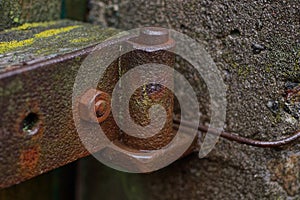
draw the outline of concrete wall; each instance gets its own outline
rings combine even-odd
[[[145,26],[160,26],[174,29],[186,34],[202,43],[213,58],[223,76],[228,89],[227,94],[228,105],[227,110],[226,130],[234,132],[247,137],[265,140],[272,140],[286,136],[299,128],[299,99],[291,102],[286,96],[287,91],[299,84],[300,76],[300,6],[298,1],[235,1],[165,0],[149,1],[145,0],[121,1],[111,1],[91,0],[90,22],[126,29],[130,29]],[[147,184],[147,194],[154,194],[153,199],[300,199],[300,147],[299,143],[280,149],[262,149],[220,140],[215,149],[205,159],[199,160],[196,154],[180,161],[168,168],[150,175],[141,175],[143,183]],[[188,76],[190,81],[197,89],[201,109],[205,115],[203,121],[207,121],[209,114],[205,89],[205,85],[190,66],[181,63],[177,65],[177,69]]]

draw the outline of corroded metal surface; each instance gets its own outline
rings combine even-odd
[[[112,113],[100,124],[107,137],[118,146],[127,151],[150,150],[160,149],[170,143],[174,136],[172,117],[173,113],[173,95],[171,91],[161,85],[151,83],[139,87],[132,95],[129,102],[129,110],[131,118],[134,122],[142,127],[146,126],[150,123],[149,110],[153,105],[158,104],[162,106],[166,111],[167,115],[165,124],[161,131],[148,138],[139,138],[125,132],[118,128],[118,126],[113,117]],[[134,34],[130,39],[126,41],[124,45],[127,45],[133,48],[133,51],[127,53],[119,57],[109,66],[104,75],[105,82],[101,81],[98,85],[99,90],[106,93],[111,94],[120,77],[121,77],[131,69],[140,65],[152,63],[163,64],[169,66],[174,66],[174,55],[166,50],[174,47],[175,43],[169,36],[167,29],[157,29],[153,36],[143,33],[144,28],[138,36]],[[114,105],[118,111],[121,118],[129,118],[129,116],[123,116],[124,105],[119,101],[122,101],[122,94],[119,95]],[[161,82],[165,83],[168,79],[172,83],[174,75],[165,73]],[[87,125],[89,124],[83,124],[80,127],[83,133],[90,132],[92,128]],[[144,79],[145,75],[140,73],[137,78]],[[145,30],[150,30],[154,31],[154,28],[148,28]],[[147,73],[151,73],[151,69],[144,72]],[[123,105],[120,107],[117,105]]]
[[[141,126],[145,126],[150,123],[150,119],[148,113],[151,106],[158,104],[164,107],[166,111],[166,122],[163,128],[156,134],[149,138],[138,138],[127,134],[123,132],[122,141],[127,145],[135,149],[151,150],[155,149],[159,149],[170,143],[174,136],[173,127],[173,95],[171,91],[163,86],[155,83],[151,83],[141,87],[133,94],[129,103],[129,109],[131,116],[135,122]],[[174,67],[175,57],[172,53],[167,51],[175,46],[175,42],[169,37],[168,29],[159,29],[150,27],[148,28],[141,29],[140,34],[137,38],[133,38],[129,42],[135,50],[122,56],[120,61],[120,65],[122,68],[122,74],[125,74],[129,70],[137,66],[150,63],[162,64],[167,66]],[[163,76],[165,80],[161,80],[162,83],[173,80],[173,75],[165,73]],[[141,75],[137,78],[144,79],[144,74],[139,74]],[[146,73],[151,73],[151,68],[145,72]]]
[[[299,83],[299,4],[295,1],[268,2],[256,1],[234,1],[230,2],[218,1],[123,1],[119,4],[115,1],[104,0],[105,4],[110,5],[115,17],[101,13],[108,25],[113,21],[116,26],[127,29],[139,26],[152,25],[171,27],[183,32],[196,39],[202,41],[223,73],[224,79],[228,86],[228,100],[229,104],[226,130],[238,132],[255,139],[263,138],[267,140],[283,136],[298,129],[300,121],[296,119],[294,104],[297,95],[287,96],[292,93],[288,90],[286,96],[286,86],[288,82]],[[141,180],[135,185],[145,188],[151,196],[150,199],[196,199],[200,198],[215,199],[265,199],[286,197],[288,199],[299,199],[299,145],[289,146],[282,149],[261,149],[240,145],[234,145],[229,142],[221,140],[214,151],[205,159],[199,160],[196,155],[153,174],[141,176]],[[205,89],[201,80],[187,63],[176,67],[189,78],[193,85],[202,87],[198,90],[200,106],[204,112],[203,122],[206,122],[209,115]],[[284,96],[283,105],[287,103],[289,107],[278,114],[276,102]],[[36,155],[40,148],[32,148],[23,154],[21,159],[29,163],[27,154]],[[20,88],[15,82],[6,88]],[[27,130],[31,127],[21,126]],[[282,133],[274,135],[270,133]],[[101,174],[101,170],[95,170]],[[9,135],[10,131],[4,134]],[[35,164],[35,159],[31,162]],[[283,108],[279,106],[279,110]]]
[[[78,108],[80,117],[84,120],[97,123],[101,123],[106,120],[109,115],[111,111],[111,99],[110,95],[104,92],[98,90],[92,89],[91,89],[87,91],[80,97]]]
[[[165,125],[161,131],[153,136],[149,138],[136,138],[125,133],[124,132],[123,139],[124,143],[134,148],[139,149],[144,149],[148,150],[153,149],[159,149],[170,143],[174,136],[172,119],[173,115],[173,95],[171,91],[164,87],[160,85],[154,84],[150,84],[140,88],[133,94],[130,102],[129,103],[130,113],[132,117],[135,122],[142,126],[146,126],[150,123],[149,114],[148,116],[149,109],[152,105],[159,104],[165,108],[167,116]],[[137,50],[122,56],[121,64],[125,72],[135,66],[141,65],[147,63],[155,63],[164,64],[170,66],[174,66],[174,55],[166,51],[146,52],[139,50]],[[172,80],[172,74],[164,74],[164,78]],[[151,74],[151,68],[146,72]],[[143,73],[139,78],[143,78]]]
[[[82,145],[76,131],[73,120],[72,113],[72,90],[77,71],[82,61],[88,53],[92,51],[94,45],[118,32],[117,30],[109,29],[103,29],[80,23],[74,23],[70,21],[60,21],[47,28],[43,26],[35,27],[29,26],[27,31],[12,30],[7,32],[1,32],[0,37],[4,38],[6,42],[0,44],[3,51],[1,53],[1,63],[0,86],[0,109],[1,113],[0,124],[0,187],[3,188],[20,182],[64,165],[89,154]],[[12,49],[3,47],[9,47],[15,39],[22,40],[28,40],[36,35],[45,36],[43,40],[34,41],[30,44],[23,46],[18,46]],[[77,28],[71,29],[67,27],[75,27]],[[85,31],[83,35],[81,31]],[[61,49],[64,47],[68,49]]]
[[[57,63],[37,65],[32,66],[34,70],[29,69],[24,72],[11,75],[7,77],[1,77],[0,84],[1,92],[1,110],[2,116],[0,120],[1,128],[0,139],[1,137],[0,170],[1,187],[5,187],[33,177],[37,175],[58,167],[75,160],[80,157],[88,155],[76,134],[71,111],[71,98],[74,79],[76,75],[76,71],[80,64],[80,60],[68,59]],[[38,123],[31,126],[38,126],[39,130],[33,135],[28,133],[24,119],[32,113],[38,116]]]
[[[106,29],[69,21],[56,22],[47,29],[41,24],[37,27],[28,26],[24,32],[20,27],[1,33],[6,42],[0,42],[3,60],[0,73],[0,96],[1,100],[0,109],[3,116],[0,120],[1,127],[0,132],[0,187],[7,187],[68,163],[89,154],[82,145],[75,128],[73,119],[71,102],[74,82],[80,65],[89,53],[93,52],[95,44],[99,43],[119,31],[112,29]],[[120,130],[114,120],[109,108],[104,105],[110,104],[110,96],[120,76],[134,66],[149,63],[156,63],[174,66],[174,55],[165,50],[174,47],[174,42],[164,33],[161,40],[155,37],[145,38],[145,44],[134,38],[127,43],[134,46],[135,50],[120,57],[108,67],[98,85],[97,90],[89,90],[82,94],[77,107],[80,113],[82,123],[99,123],[109,139],[129,151],[149,150],[163,148],[171,141],[176,132],[172,129],[173,99],[172,92],[160,85],[152,84],[143,86],[134,93],[130,102],[130,111],[135,122],[143,126],[149,123],[148,110],[153,104],[161,104],[167,110],[167,119],[164,128],[153,137],[144,139],[137,138],[127,135]],[[14,36],[18,35],[19,42],[10,38],[9,34]],[[164,78],[173,80],[172,74],[165,74]],[[90,31],[85,36],[78,37],[82,31]],[[93,122],[93,112],[97,117]],[[47,50],[48,46],[53,49]],[[40,36],[44,40],[39,40]]]

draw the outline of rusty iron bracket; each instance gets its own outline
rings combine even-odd
[[[7,31],[0,34],[6,41],[0,44],[4,46],[0,76],[0,96],[1,100],[0,109],[2,116],[0,120],[1,127],[0,132],[0,188],[8,187],[64,165],[89,154],[82,144],[77,134],[72,113],[72,90],[77,72],[82,62],[94,49],[96,45],[106,38],[118,32],[111,29],[98,30],[98,34],[105,34],[96,42],[85,43],[85,39],[75,38],[71,35],[63,35],[70,41],[74,43],[84,41],[83,45],[64,52],[66,48],[59,46],[59,50],[63,52],[58,55],[34,56],[26,56],[36,49],[42,53],[44,49],[34,45],[39,42],[39,36],[49,40],[48,46],[55,46],[54,39],[59,37],[58,32],[66,32],[83,27],[81,31],[71,33],[77,35],[86,29],[95,29],[89,25],[75,23],[67,21],[53,27],[40,28],[30,27],[28,31]],[[116,125],[110,112],[110,95],[119,75],[117,68],[120,62],[112,63],[106,74],[100,82],[95,96],[90,96],[89,91],[82,96],[79,106],[79,110],[82,114],[84,120],[90,120],[89,113],[95,109],[97,116],[97,121],[107,133],[108,139],[121,141],[127,146],[134,149],[158,149],[165,145],[171,140],[175,133],[172,126],[172,107],[173,97],[171,93],[158,85],[150,84],[136,92],[131,108],[136,113],[135,118],[140,124],[147,123],[148,119],[144,115],[150,105],[159,102],[168,108],[168,120],[162,131],[158,133],[159,137],[150,138],[146,140],[132,137],[121,132]],[[127,71],[131,66],[149,62],[159,62],[173,67],[174,56],[166,51],[164,51],[163,44],[168,48],[172,47],[167,32],[153,28],[140,33],[144,39],[134,38],[129,41],[135,45],[135,51],[122,56],[121,63]],[[9,38],[5,39],[9,32],[25,39],[20,41]],[[148,102],[140,101],[141,93],[148,95]],[[33,40],[23,33],[31,31],[35,34]],[[154,45],[159,47],[157,51],[152,50]],[[24,48],[17,47],[23,44]],[[131,59],[137,56],[140,59]],[[15,55],[14,61],[11,55]],[[37,42],[32,42],[37,38]],[[142,109],[141,113],[137,112]]]
[[[90,154],[82,145],[77,134],[72,114],[72,90],[77,72],[82,62],[95,46],[120,31],[113,29],[104,29],[97,26],[66,20],[54,22],[29,24],[0,32],[0,110],[1,114],[0,121],[0,188],[4,188],[21,182],[74,161]]]
[[[8,187],[76,160],[89,154],[82,144],[77,134],[72,113],[72,90],[77,72],[83,60],[93,51],[95,46],[106,38],[118,32],[110,32],[110,33],[101,40],[75,48],[68,52],[48,57],[31,58],[27,57],[22,61],[16,62],[12,60],[5,63],[0,73],[0,107],[1,115],[0,122],[1,126],[0,133],[0,188]],[[134,113],[134,119],[141,125],[146,125],[149,121],[145,114],[152,104],[159,103],[167,108],[167,122],[164,128],[154,138],[140,139],[127,135],[118,128],[112,117],[110,105],[110,95],[119,77],[118,67],[121,62],[124,72],[135,66],[145,63],[153,62],[165,64],[170,66],[174,66],[174,55],[165,50],[173,46],[166,32],[162,29],[149,28],[141,32],[141,36],[129,41],[135,44],[136,50],[125,55],[119,60],[111,64],[109,69],[96,90],[92,89],[83,94],[78,106],[83,120],[95,123],[100,123],[110,140],[119,142],[131,149],[138,150],[152,150],[159,149],[169,143],[174,136],[179,123],[176,119],[173,126],[173,94],[159,85],[151,84],[139,89],[133,96],[130,108]],[[284,145],[296,140],[300,137],[299,132],[288,138],[273,142],[264,142],[247,139],[229,133],[223,132],[220,136],[235,141],[251,145],[263,147],[274,147]],[[58,32],[71,29],[69,24],[69,29],[65,27],[56,28]],[[199,131],[208,132],[207,127],[200,126]],[[5,56],[19,53],[11,51],[4,53]],[[18,41],[8,41],[9,44],[19,44]],[[159,46],[159,50],[153,52],[153,46]],[[93,120],[92,112],[96,113],[97,120]],[[22,44],[31,40],[26,38]],[[108,31],[103,28],[99,33]],[[71,40],[77,42],[78,37]],[[29,49],[33,47],[29,45],[25,47]],[[188,128],[188,122],[183,122]],[[146,101],[143,95],[147,96]],[[192,152],[191,148],[187,153]]]

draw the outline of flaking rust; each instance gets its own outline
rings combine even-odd
[[[21,27],[9,30],[9,34],[21,37],[20,41],[36,38],[36,34],[43,33],[48,30],[67,30],[62,32],[57,32],[53,35],[47,35],[47,45],[42,45],[46,40],[37,39],[31,43],[13,49],[5,50],[2,57],[0,72],[0,96],[1,100],[0,109],[3,115],[0,119],[1,126],[0,133],[0,187],[4,188],[28,179],[71,162],[89,154],[82,144],[77,134],[72,113],[72,99],[73,85],[79,68],[84,60],[94,49],[95,45],[120,31],[112,29],[102,29],[89,25],[68,21],[62,21],[53,24],[49,27],[45,27],[41,24],[29,26],[24,26],[26,31],[22,31]],[[173,101],[173,95],[171,91],[161,85],[152,83],[143,86],[134,93],[130,102],[130,108],[132,116],[136,123],[142,126],[149,124],[148,109],[155,104],[160,104],[166,109],[167,117],[164,128],[153,137],[142,139],[130,136],[120,130],[114,120],[111,112],[107,112],[102,100],[95,110],[98,110],[98,122],[110,140],[120,144],[133,151],[159,149],[167,145],[172,139],[175,134],[172,127]],[[174,41],[169,38],[168,32],[164,29],[145,29],[141,36],[128,42],[135,50],[122,56],[107,68],[96,89],[110,96],[115,86],[122,74],[135,66],[150,63],[163,64],[172,67],[174,66],[174,55],[167,51],[174,46]],[[89,34],[92,39],[78,38],[82,32]],[[5,43],[0,43],[3,47],[14,38],[5,38]],[[16,59],[12,61],[9,56],[16,50]],[[60,51],[62,42],[68,51]],[[172,74],[166,74],[165,79],[173,79]],[[157,37],[156,33],[162,34]],[[97,35],[94,35],[97,28]],[[76,27],[71,29],[67,27]],[[101,118],[104,113],[105,117]]]
[[[73,85],[79,68],[82,62],[97,44],[120,31],[113,29],[104,29],[100,27],[82,23],[65,20],[56,22],[25,24],[0,33],[2,40],[0,44],[0,58],[0,110],[1,114],[0,121],[0,188],[8,187],[67,164],[89,154],[82,144],[77,134],[72,113],[72,97]],[[110,88],[109,78],[114,77],[111,73],[102,88]],[[25,45],[10,47],[14,44],[21,44]],[[20,41],[32,41],[32,43],[23,43]],[[43,38],[36,37],[43,36]]]
[[[122,148],[126,147],[126,150],[138,151],[141,150],[156,150],[164,147],[172,140],[176,132],[173,131],[173,96],[172,91],[162,85],[154,83],[150,83],[140,87],[133,93],[129,102],[129,108],[130,116],[135,123],[142,127],[146,126],[150,123],[149,110],[153,105],[158,104],[162,106],[166,110],[167,116],[166,122],[160,132],[149,138],[139,138],[131,135],[121,130],[116,123],[112,113],[104,120],[100,124],[104,132],[109,139]],[[98,85],[97,90],[111,95],[115,86],[121,77],[127,72],[135,67],[146,64],[162,64],[170,67],[174,67],[175,58],[174,54],[168,51],[175,46],[175,42],[169,37],[169,33],[167,29],[151,27],[147,27],[140,30],[140,35],[136,37],[133,37],[126,42],[126,45],[130,45],[134,50],[121,56],[111,64],[108,67]],[[164,80],[160,81],[165,82],[166,80],[173,81],[173,74],[164,74]],[[121,116],[123,114],[122,110],[123,108],[118,108]],[[150,69],[144,73],[151,73],[151,69]],[[122,102],[122,94],[118,99]],[[138,78],[143,78],[143,73]],[[92,123],[94,120],[90,120]]]
[[[164,127],[156,134],[148,138],[138,138],[122,132],[122,140],[125,145],[138,150],[153,150],[160,149],[169,144],[175,135],[173,128],[173,109],[174,105],[172,92],[162,85],[155,83],[150,83],[137,89],[132,96],[129,102],[129,108],[130,114],[135,123],[141,126],[145,126],[150,123],[149,110],[154,104],[160,104],[166,110],[167,118]],[[123,73],[137,66],[145,64],[161,64],[174,67],[175,58],[174,54],[168,51],[175,46],[175,42],[169,37],[169,33],[167,29],[151,27],[147,27],[140,30],[140,34],[137,38],[132,38],[129,42],[135,50],[122,56],[120,64]],[[167,80],[173,80],[173,74],[164,74],[164,80],[160,82],[164,82]],[[143,73],[151,73],[151,69],[148,70]],[[143,74],[141,74],[139,78],[143,78]]]
[[[29,177],[33,175],[32,173],[34,172],[38,164],[40,156],[40,147],[41,146],[37,145],[23,150],[21,150],[20,154],[19,163],[21,172],[24,177]]]

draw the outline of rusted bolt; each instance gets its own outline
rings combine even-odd
[[[157,45],[165,43],[169,40],[169,32],[167,29],[155,27],[145,27],[140,30],[139,41],[137,41],[141,44],[150,45]]]
[[[96,122],[100,123],[106,120],[109,115],[111,111],[111,100],[110,95],[104,92],[94,89],[90,89],[84,93],[80,99],[79,106],[79,114],[81,118],[82,119],[87,121]]]
[[[175,41],[170,37],[168,29],[157,27],[146,27],[141,29],[139,35],[136,37],[129,40],[129,41],[133,46],[133,48],[138,50],[142,50],[146,52],[152,52],[162,50],[168,50],[174,47],[175,45]]]
[[[161,130],[153,136],[148,138],[143,138],[135,137],[121,130],[121,140],[124,145],[132,149],[139,150],[155,150],[163,148],[170,143],[176,134],[173,130],[173,123],[172,119],[173,113],[173,93],[165,87],[163,83],[173,82],[173,74],[168,73],[164,73],[159,81],[162,85],[155,82],[151,82],[141,86],[133,93],[129,102],[129,108],[131,116],[135,123],[142,127],[151,124],[151,120],[149,117],[149,109],[153,106],[158,104],[164,107],[167,115],[166,122]],[[127,72],[137,66],[147,64],[161,64],[174,68],[175,56],[171,51],[175,46],[175,41],[170,36],[168,29],[156,27],[146,27],[141,29],[140,30],[139,35],[129,40],[127,44],[132,45],[133,51],[122,56],[120,63],[123,72]],[[144,73],[151,73],[151,68]],[[142,72],[138,78],[143,78]]]

